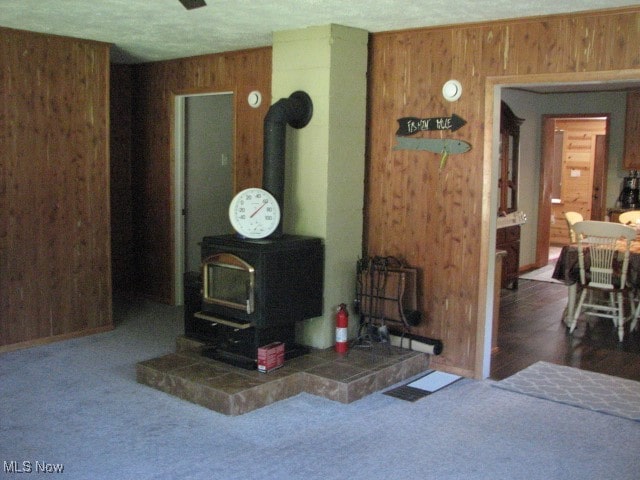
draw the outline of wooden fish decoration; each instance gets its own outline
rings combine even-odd
[[[395,150],[406,150],[427,151],[441,154],[440,171],[444,168],[449,154],[464,153],[471,149],[471,145],[461,140],[445,139],[417,138],[411,138],[396,136],[397,145],[392,148]]]
[[[392,148],[395,150],[408,150],[427,151],[440,154],[454,154],[465,153],[471,149],[471,145],[465,141],[454,139],[411,138],[395,136],[398,144]]]

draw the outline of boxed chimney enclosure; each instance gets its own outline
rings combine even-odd
[[[285,360],[307,352],[306,348],[295,343],[295,324],[299,321],[320,316],[323,312],[324,246],[320,238],[282,234],[282,219],[285,213],[284,202],[286,127],[303,128],[311,120],[313,109],[311,98],[304,92],[298,91],[272,104],[264,119],[263,188],[271,193],[278,202],[283,213],[278,227],[272,235],[263,239],[245,239],[235,235],[206,236],[201,243],[202,272],[188,272],[185,276],[185,335],[208,343],[203,355],[250,369],[257,368],[257,349],[276,340],[285,343]]]

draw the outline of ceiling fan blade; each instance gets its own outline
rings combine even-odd
[[[201,7],[206,6],[206,4],[204,0],[179,0],[182,5],[188,10],[189,10]]]

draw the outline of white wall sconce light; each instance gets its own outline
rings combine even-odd
[[[262,101],[262,96],[260,92],[256,90],[251,92],[250,92],[247,98],[248,104],[253,108],[257,108],[261,105]]]
[[[448,81],[443,85],[442,90],[442,94],[445,99],[450,102],[456,101],[461,97],[462,91],[462,86],[460,82],[452,79]]]

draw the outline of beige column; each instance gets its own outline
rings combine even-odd
[[[286,153],[284,233],[321,237],[325,242],[324,316],[301,322],[298,334],[300,343],[323,349],[334,344],[335,314],[340,302],[350,306],[350,336],[354,335],[357,327],[351,306],[355,295],[355,264],[362,253],[366,100],[366,84],[368,31],[337,25],[328,25],[274,33],[273,48],[272,102],[288,97],[295,90],[304,90],[313,100],[313,117],[307,126],[299,130],[288,127]]]

